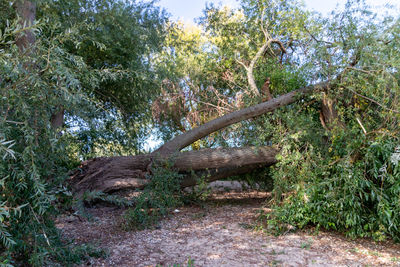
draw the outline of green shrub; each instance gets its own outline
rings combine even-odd
[[[140,195],[134,201],[136,206],[127,210],[123,216],[124,219],[121,226],[126,230],[141,229],[152,226],[159,221],[159,219],[165,216],[173,209],[183,204],[181,187],[182,175],[173,170],[169,161],[163,166],[152,167],[152,171],[151,180]]]
[[[288,224],[295,228],[301,228],[309,224],[328,229],[332,229],[341,231],[352,237],[371,237],[378,241],[389,237],[399,242],[400,230],[400,166],[398,158],[399,142],[398,138],[390,136],[377,136],[370,139],[360,136],[358,131],[347,131],[341,130],[331,134],[332,142],[328,150],[313,146],[311,142],[301,145],[307,149],[299,149],[299,142],[293,140],[283,149],[279,164],[274,167],[273,173],[275,184],[276,203],[273,214],[268,215],[270,227],[279,231],[286,230]]]

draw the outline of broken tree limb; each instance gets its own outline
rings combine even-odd
[[[196,141],[216,131],[238,122],[258,116],[272,111],[282,106],[285,106],[294,102],[304,95],[315,91],[327,88],[329,83],[323,82],[318,84],[309,86],[296,90],[262,103],[230,113],[218,118],[210,121],[198,127],[177,136],[163,145],[153,153],[157,153],[165,155],[171,154],[182,149]]]

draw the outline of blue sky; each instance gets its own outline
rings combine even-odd
[[[228,5],[234,7],[238,7],[238,2],[235,0],[160,0],[158,4],[159,5],[167,9],[174,19],[180,19],[186,22],[192,22],[194,18],[196,18],[202,15],[202,11],[207,3],[213,3],[218,5],[220,3],[224,5]],[[335,9],[337,5],[343,6],[346,0],[304,0],[307,9],[317,11],[326,14]],[[399,6],[400,0],[367,0],[367,4],[374,6],[381,6],[385,4],[390,4]]]

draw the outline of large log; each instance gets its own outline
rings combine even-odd
[[[205,149],[194,151],[184,152],[177,154],[176,158],[172,157],[174,161],[174,167],[179,171],[215,169],[220,168],[233,168],[257,164],[274,162],[277,151],[271,147],[263,146],[265,147],[254,147],[232,148],[227,148]]]
[[[71,183],[74,189],[79,192],[96,190],[107,192],[128,188],[142,188],[147,182],[147,177],[150,171],[148,167],[151,164],[162,164],[162,160],[170,160],[174,162],[173,167],[179,172],[186,174],[181,186],[190,186],[195,184],[195,178],[190,175],[191,171],[197,171],[199,175],[205,175],[207,179],[212,180],[221,179],[225,177],[249,171],[253,168],[260,166],[270,165],[276,163],[276,158],[277,150],[271,147],[245,147],[243,148],[228,148],[206,149],[194,151],[176,153],[168,157],[167,156],[154,158],[153,154],[120,157],[102,158],[97,158],[84,162],[78,170],[71,177]]]

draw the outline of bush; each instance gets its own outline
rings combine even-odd
[[[147,184],[145,188],[135,200],[135,207],[127,210],[123,216],[124,220],[121,226],[126,230],[141,229],[152,226],[159,221],[159,219],[165,216],[173,209],[183,204],[181,185],[182,175],[173,170],[171,162],[166,162],[166,165],[162,167],[158,166],[152,168],[151,181]]]
[[[268,216],[270,227],[280,232],[287,229],[288,224],[295,228],[301,228],[311,224],[319,228],[332,229],[344,232],[351,237],[371,237],[377,240],[383,240],[388,237],[400,242],[400,189],[399,138],[388,135],[378,135],[371,137],[360,135],[359,130],[337,129],[331,132],[329,137],[331,141],[330,145],[324,147],[315,145],[315,142],[305,141],[307,137],[306,132],[296,138],[288,140],[282,151],[279,163],[273,169],[276,202],[273,213]]]

